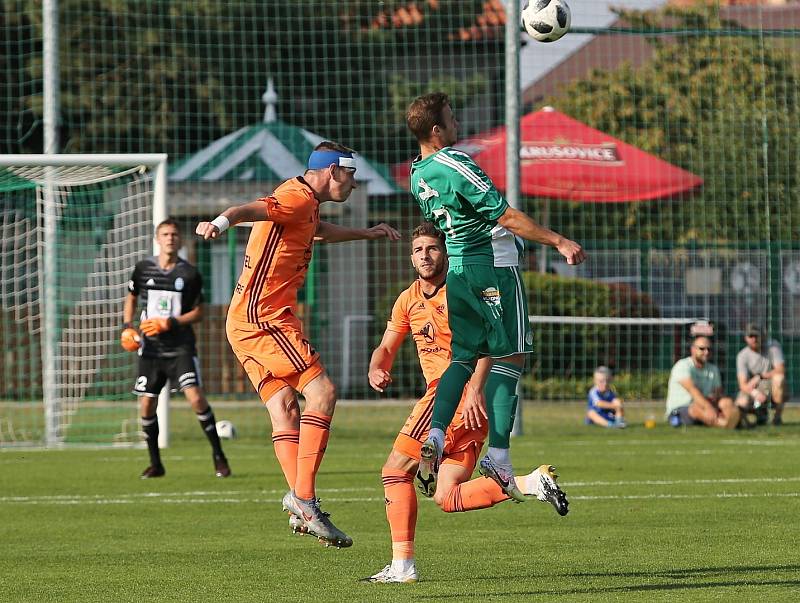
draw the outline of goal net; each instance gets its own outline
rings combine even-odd
[[[166,155],[96,155],[0,156],[0,348],[5,356],[0,373],[0,445],[132,444],[140,441],[137,406],[130,394],[135,356],[123,351],[118,344],[127,281],[135,263],[153,250],[153,222],[164,218]]]

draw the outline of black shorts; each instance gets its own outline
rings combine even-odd
[[[169,379],[171,392],[184,390],[189,387],[202,385],[199,365],[197,357],[187,353],[174,357],[161,358],[157,357],[139,357],[138,368],[138,375],[132,392],[138,396],[157,397]]]

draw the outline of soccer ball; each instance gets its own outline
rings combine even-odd
[[[232,439],[236,438],[237,434],[236,429],[232,422],[226,420],[216,421],[216,428],[218,436],[223,439]]]
[[[523,26],[528,34],[537,41],[544,42],[551,42],[560,39],[570,29],[571,15],[569,7],[564,0],[529,0],[521,14]]]

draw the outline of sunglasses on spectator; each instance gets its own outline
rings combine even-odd
[[[703,346],[693,346],[700,351],[709,351],[709,353],[712,349],[711,347]]]

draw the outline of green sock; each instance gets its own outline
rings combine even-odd
[[[513,364],[502,362],[495,362],[492,368],[485,387],[485,391],[490,428],[489,433],[489,447],[510,449],[510,436],[513,426],[518,398],[516,394],[517,384],[521,375],[521,368]]]
[[[435,395],[431,428],[437,428],[445,431],[452,421],[459,403],[463,394],[464,388],[474,372],[475,368],[475,362],[469,364],[457,362],[452,362],[442,375],[438,384]]]

